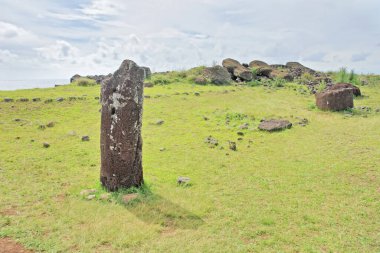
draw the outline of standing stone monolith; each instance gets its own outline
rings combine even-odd
[[[100,181],[105,188],[110,191],[115,191],[121,188],[128,188],[134,186],[140,186],[143,182],[142,153],[142,139],[141,134],[143,103],[143,85],[145,70],[130,60],[124,60],[119,69],[115,72],[111,78],[102,84],[101,93],[101,102],[102,106],[101,121],[101,136],[100,140],[101,152],[101,166]]]

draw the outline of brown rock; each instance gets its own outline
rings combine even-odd
[[[253,79],[253,75],[251,71],[247,68],[242,65],[237,61],[233,59],[229,58],[223,60],[222,64],[228,71],[233,77],[234,79],[239,78],[245,81],[250,81]]]
[[[264,120],[259,124],[258,128],[261,130],[272,132],[275,131],[280,131],[286,129],[288,129],[292,127],[292,123],[287,120],[277,119],[272,119],[268,120]]]
[[[142,153],[142,140],[141,133],[143,102],[143,82],[146,71],[131,60],[125,60],[117,71],[113,75],[110,80],[102,85],[101,92],[102,115],[101,118],[101,166],[100,181],[105,188],[110,191],[114,191],[120,188],[128,188],[134,186],[140,186],[143,182]]]
[[[316,104],[319,109],[323,110],[338,111],[353,108],[354,105],[353,100],[353,90],[351,89],[340,89],[338,90],[329,90],[319,93],[316,94]]]
[[[356,86],[349,83],[337,83],[330,87],[330,90],[347,89],[351,89],[353,93],[354,96],[361,96],[361,93],[360,89]]]
[[[249,64],[249,67],[252,68],[268,68],[269,66],[268,64],[262,61],[257,60],[253,60],[255,61],[251,61]]]
[[[197,77],[194,79],[194,83],[198,84],[203,85],[207,84],[207,79],[203,77]]]

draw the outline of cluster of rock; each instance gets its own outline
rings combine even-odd
[[[332,80],[324,73],[313,70],[297,62],[289,62],[284,65],[276,64],[271,65],[259,60],[254,60],[247,64],[241,64],[239,61],[229,58],[222,60],[222,66],[218,65],[211,67],[205,68],[202,76],[195,79],[195,83],[203,84],[208,80],[212,83],[218,85],[223,85],[228,84],[233,81],[238,82],[248,82],[254,80],[261,80],[281,78],[287,81],[298,81],[303,75],[307,73],[309,78],[305,83],[312,88],[321,82],[325,82],[327,86],[331,86]]]
[[[93,80],[95,80],[97,84],[101,84],[111,79],[112,75],[112,73],[107,74],[109,75],[92,75],[82,76],[78,74],[76,74],[70,78],[70,83],[72,83],[81,78],[87,78]],[[144,71],[144,79],[148,79],[150,78],[152,74],[150,68],[148,67],[141,67]]]

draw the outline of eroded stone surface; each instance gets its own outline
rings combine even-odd
[[[279,119],[272,119],[268,120],[264,120],[259,124],[258,128],[261,130],[272,132],[276,131],[280,131],[286,129],[288,129],[292,127],[292,123],[287,120]]]
[[[131,60],[125,60],[109,80],[102,85],[101,98],[102,107],[101,126],[101,172],[100,179],[102,184],[110,191],[114,191],[120,188],[128,188],[134,186],[140,186],[143,182],[142,155],[142,141],[141,132],[143,104],[143,83],[146,71]]]

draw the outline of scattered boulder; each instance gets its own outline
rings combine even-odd
[[[70,83],[72,83],[78,79],[82,77],[78,74],[76,74],[70,78]]]
[[[328,89],[332,90],[345,89],[351,89],[352,91],[354,96],[361,96],[361,92],[359,88],[356,86],[349,83],[338,83],[333,85]]]
[[[195,97],[196,96],[200,96],[200,93],[198,92],[194,92]]]
[[[45,126],[51,128],[55,126],[55,122],[50,122]]]
[[[21,98],[16,101],[23,102],[27,102],[30,100],[27,98]]]
[[[216,85],[227,85],[232,81],[230,73],[226,69],[219,65],[215,65],[217,66],[205,68],[203,74],[206,79],[210,79],[211,83],[215,84]]]
[[[90,137],[88,136],[82,136],[81,139],[83,141],[90,141]]]
[[[209,136],[205,139],[205,143],[211,144],[210,145],[210,147],[214,147],[218,146],[218,140],[210,135],[211,136]]]
[[[41,130],[45,130],[46,129],[46,125],[39,125],[38,129],[39,128]]]
[[[44,142],[43,145],[44,148],[49,148],[50,146],[50,144],[46,142]]]
[[[88,200],[92,200],[96,198],[96,195],[92,194],[89,195],[85,198]]]
[[[242,136],[244,136],[244,133],[242,132],[237,132],[237,135]]]
[[[262,68],[269,68],[269,65],[266,63],[262,61],[258,60],[254,60],[250,62],[249,65],[250,68],[255,68],[253,69]]]
[[[271,75],[271,74],[273,70],[272,68],[268,67],[260,67],[256,69],[256,74],[259,76],[261,76],[269,78],[273,77]]]
[[[164,120],[160,120],[156,121],[155,125],[160,125],[164,124]]]
[[[61,102],[64,101],[64,98],[60,97],[56,99],[57,102]]]
[[[276,131],[280,131],[285,129],[289,129],[292,127],[292,123],[287,120],[277,119],[272,119],[268,120],[262,120],[258,127],[261,130],[272,132]]]
[[[241,129],[248,129],[249,127],[249,123],[245,123],[240,126],[238,127]]]
[[[12,102],[15,100],[11,98],[4,98],[4,100],[2,101],[7,102]]]
[[[353,99],[353,90],[351,89],[340,89],[336,90],[329,90],[319,93],[315,94],[316,100],[316,104],[319,109],[324,110],[336,111],[345,110],[351,108],[353,108],[354,104]]]
[[[190,183],[191,179],[188,177],[183,177],[181,176],[177,178],[177,184],[180,185],[188,185]]]
[[[33,102],[37,102],[41,101],[41,98],[33,98],[32,100]]]
[[[229,149],[233,151],[237,151],[237,147],[236,142],[229,141]]]
[[[14,119],[15,122],[20,122],[22,120],[19,118]]]
[[[138,194],[136,193],[129,193],[131,194],[127,194],[122,196],[122,200],[124,204],[127,204],[134,200],[138,198]]]
[[[196,77],[194,80],[194,83],[197,84],[202,85],[206,85],[207,83],[207,79],[201,76],[200,77]]]
[[[253,75],[251,71],[247,68],[242,65],[237,61],[233,59],[229,58],[223,60],[222,64],[227,70],[231,75],[234,80],[238,79],[238,78],[244,81],[250,81],[253,79]]]

